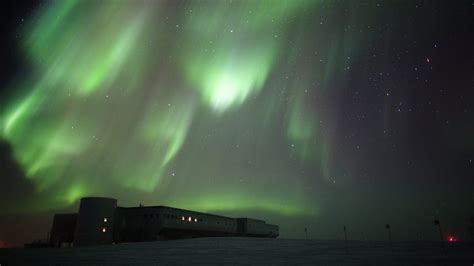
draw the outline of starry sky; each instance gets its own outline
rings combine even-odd
[[[82,196],[106,196],[118,198],[121,206],[166,205],[238,217],[247,216],[264,219],[280,225],[282,237],[301,238],[307,226],[310,238],[339,239],[346,224],[352,239],[386,239],[384,223],[391,223],[393,239],[435,239],[438,235],[432,219],[440,219],[445,231],[466,240],[469,217],[474,214],[474,74],[473,1],[461,1],[243,0],[203,1],[71,1],[30,1],[6,3],[1,12],[2,35],[0,77],[0,240],[12,243],[44,237],[50,225],[52,213],[75,211]]]

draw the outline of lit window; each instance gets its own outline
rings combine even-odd
[[[182,217],[182,221],[185,221],[185,217],[183,215]]]
[[[103,228],[102,229],[102,233],[106,233],[106,231],[107,231],[105,227]]]
[[[188,217],[188,221],[191,222],[192,220],[192,218],[190,217]]]
[[[103,222],[106,223],[108,222],[108,219],[107,218],[103,218]]]
[[[194,218],[194,222],[197,222],[197,218]]]

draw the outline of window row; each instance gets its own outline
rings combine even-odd
[[[178,220],[179,219],[183,221],[194,222],[202,222],[202,219],[200,218],[184,216],[178,217],[177,215],[169,214],[162,214],[163,217],[169,219],[174,219]],[[143,217],[146,218],[159,218],[159,214],[158,213],[152,214],[154,213],[150,213],[148,214],[143,214]]]
[[[168,219],[173,219],[180,220],[186,222],[202,222],[203,220],[204,219],[195,217],[187,216],[180,216],[172,214],[162,214],[161,213],[162,217]],[[161,214],[156,213],[149,213],[147,214],[143,214],[143,216],[145,219],[150,218],[159,218],[159,215]],[[221,225],[222,224],[228,226],[235,227],[236,225],[235,223],[229,222],[215,221],[215,224]]]

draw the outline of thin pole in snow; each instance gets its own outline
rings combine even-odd
[[[349,254],[347,239],[347,232],[345,224],[343,227],[345,240],[345,248],[346,254]]]
[[[394,254],[393,246],[392,242],[391,233],[390,224],[386,224],[385,227],[387,229],[388,233],[389,241],[392,254],[393,256]]]
[[[445,254],[447,254],[447,250],[444,242],[444,238],[442,230],[440,223],[440,222],[437,218],[435,221],[434,219],[434,224],[438,226],[439,233],[440,235],[440,239],[442,246],[443,250],[444,248]]]

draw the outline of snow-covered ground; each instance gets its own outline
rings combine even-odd
[[[332,241],[277,239],[247,238],[203,238],[183,240],[131,243],[116,245],[83,248],[41,249],[0,249],[0,265],[147,265],[210,265],[235,264],[246,265],[252,264],[291,265],[457,265],[474,265],[474,243],[455,243],[448,246],[447,251],[441,248],[440,242],[395,242],[393,252],[387,242],[352,241],[348,242],[349,250],[347,255],[344,241]]]

